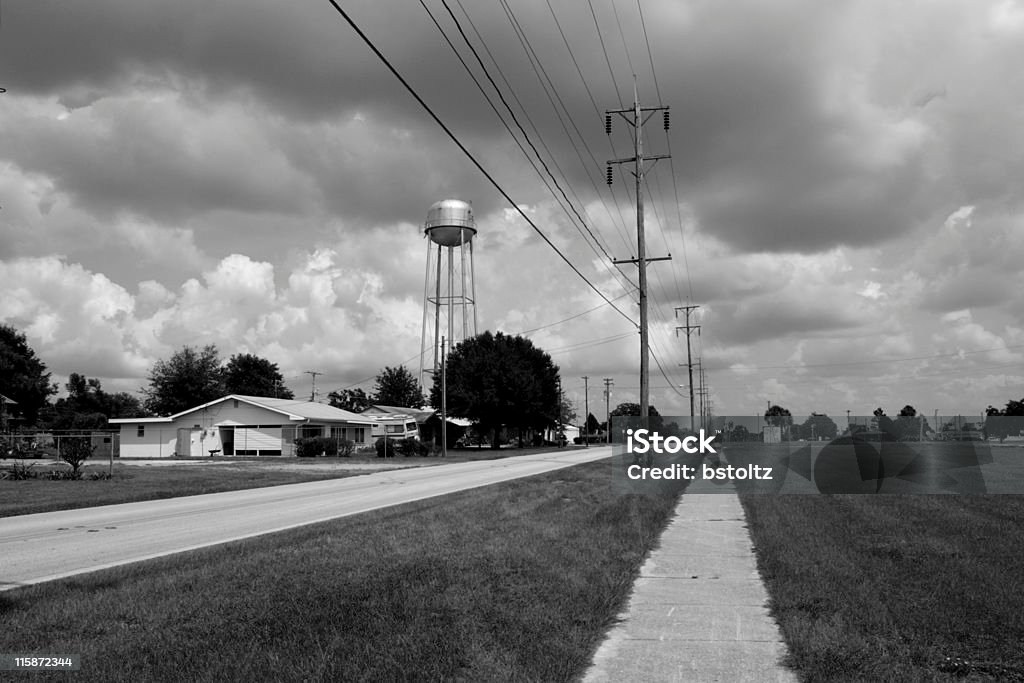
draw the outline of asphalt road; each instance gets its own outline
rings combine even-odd
[[[384,472],[341,479],[11,517],[0,519],[0,591],[282,530],[554,470],[611,456],[611,447],[596,447],[583,450],[534,454],[500,459]]]

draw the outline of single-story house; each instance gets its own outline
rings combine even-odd
[[[295,456],[294,442],[296,438],[323,436],[352,440],[357,447],[371,445],[374,421],[360,415],[319,403],[299,400],[235,395],[229,395],[197,407],[166,417],[109,419],[109,423],[120,427],[120,457],[156,458],[178,456],[244,455],[269,456]]]

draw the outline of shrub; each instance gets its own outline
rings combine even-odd
[[[3,473],[5,475],[3,478],[14,480],[25,480],[37,478],[38,472],[32,470],[36,463],[27,464],[23,461],[13,463],[11,470]]]
[[[389,457],[394,457],[396,454],[396,447],[395,442],[393,439],[381,437],[375,442],[375,448],[377,456],[382,458]]]
[[[69,479],[81,479],[81,474],[80,468],[87,459],[92,456],[95,450],[95,445],[91,444],[91,439],[87,437],[74,437],[63,440],[60,446],[59,459],[70,465],[72,469]]]
[[[412,437],[408,437],[398,442],[397,447],[398,452],[407,457],[418,456],[425,457],[429,451],[428,447],[417,439]]]
[[[312,437],[300,438],[295,440],[295,452],[298,457],[317,457],[321,455],[334,456],[338,454],[338,442],[334,437]]]
[[[337,457],[351,457],[355,450],[355,442],[348,439],[342,439],[337,442]]]

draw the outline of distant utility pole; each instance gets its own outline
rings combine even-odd
[[[324,373],[316,371],[306,371],[305,374],[310,374],[312,377],[312,388],[311,393],[310,402],[314,402],[316,398],[316,376],[324,374]]]
[[[589,446],[589,401],[588,384],[589,376],[583,376],[582,378],[585,384],[585,414],[583,434],[583,440],[585,448]]]
[[[693,376],[693,364],[692,360],[690,336],[692,331],[696,330],[699,337],[701,325],[690,325],[690,312],[700,307],[697,305],[688,305],[683,307],[676,307],[675,312],[677,319],[679,311],[685,311],[686,322],[686,326],[677,326],[676,331],[677,337],[680,330],[686,330],[687,350],[687,363],[689,378],[690,414],[691,420],[691,430],[694,426],[695,406]]]
[[[637,263],[639,273],[640,339],[640,415],[642,424],[646,427],[649,414],[649,350],[647,284],[646,266],[649,261],[670,260],[672,256],[646,258],[644,226],[643,183],[645,170],[644,165],[645,160],[655,162],[670,155],[654,155],[644,158],[642,142],[642,127],[655,111],[662,111],[665,131],[669,129],[669,115],[667,106],[650,107],[641,107],[638,99],[635,75],[634,77],[634,106],[628,109],[606,110],[605,126],[607,135],[611,134],[612,114],[618,114],[630,125],[634,127],[634,156],[627,158],[609,160],[607,168],[607,183],[611,185],[612,179],[611,165],[630,163],[634,165],[633,173],[636,181],[637,223],[637,242],[638,254],[636,259],[613,260],[614,264]]]
[[[604,394],[606,402],[606,442],[610,444],[611,440],[610,404],[611,387],[614,381],[610,378],[604,378],[603,380],[605,387]]]

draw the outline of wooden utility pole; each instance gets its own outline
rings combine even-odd
[[[644,161],[655,162],[670,155],[652,155],[644,158],[642,139],[642,129],[645,122],[657,111],[664,111],[664,126],[667,131],[669,123],[667,106],[645,107],[640,106],[634,75],[634,106],[628,109],[606,110],[606,133],[611,135],[611,114],[618,114],[630,125],[634,127],[634,155],[628,158],[608,160],[607,183],[611,185],[612,178],[611,165],[629,163],[634,165],[633,173],[636,181],[637,223],[637,258],[613,260],[614,264],[633,263],[638,264],[639,280],[640,333],[640,401],[641,423],[646,426],[649,413],[649,344],[646,264],[651,261],[670,260],[672,255],[647,259],[646,252],[644,226],[643,181],[645,172]]]
[[[316,376],[324,374],[324,373],[317,371],[306,371],[305,374],[310,374],[312,377],[312,386],[311,393],[310,402],[314,402],[316,399]]]
[[[447,424],[446,407],[446,374],[445,351],[445,345],[446,337],[442,336],[440,349],[441,371],[442,384],[441,391],[441,449],[442,457],[446,457],[447,453],[446,422]]]
[[[695,396],[693,378],[693,366],[690,337],[692,331],[696,330],[699,337],[701,325],[690,325],[690,312],[700,307],[696,305],[689,305],[681,307],[675,307],[676,318],[680,310],[685,311],[686,326],[676,326],[676,335],[682,329],[686,330],[687,344],[687,362],[689,381],[690,415],[691,419],[690,428],[694,429],[695,407]]]
[[[604,393],[606,402],[606,442],[610,444],[611,442],[611,437],[610,404],[611,387],[614,381],[610,378],[604,378],[605,389]]]
[[[588,384],[589,376],[583,376],[582,378],[585,384],[585,413],[583,433],[583,442],[585,447],[589,447],[589,401]]]

